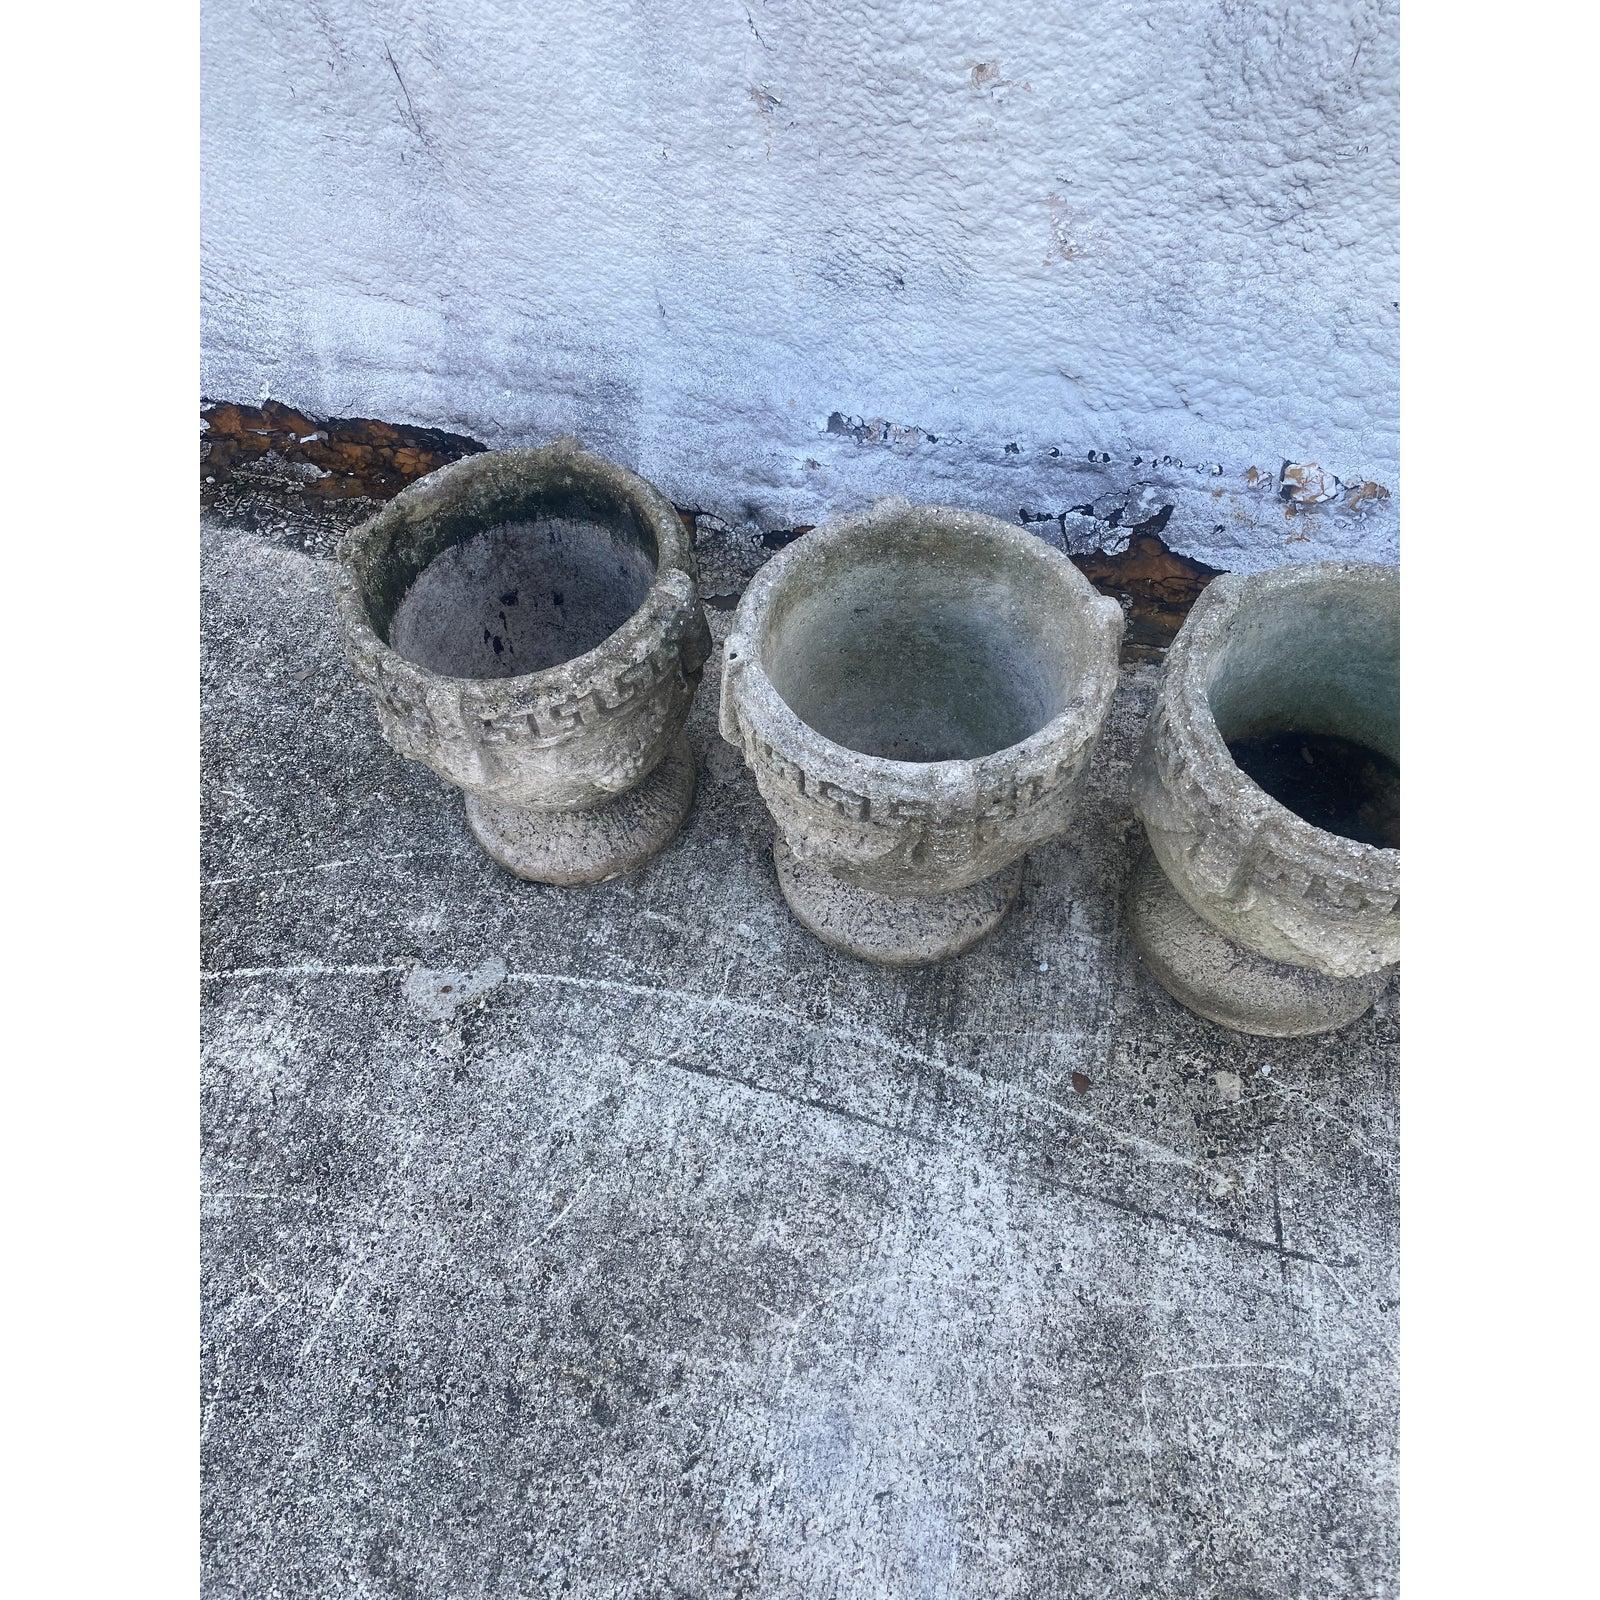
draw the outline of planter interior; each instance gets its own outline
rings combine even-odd
[[[376,632],[399,654],[430,671],[454,678],[489,679],[519,676],[559,665],[600,645],[636,613],[649,593],[658,565],[657,543],[647,523],[626,500],[568,492],[550,494],[537,485],[465,497],[460,508],[445,504],[384,551],[368,612]]]
[[[978,759],[1014,745],[1040,730],[1065,708],[1089,667],[1090,640],[1076,637],[1067,625],[1082,597],[1042,578],[1040,564],[988,539],[907,534],[902,526],[892,541],[857,540],[832,548],[818,567],[790,574],[775,595],[761,641],[762,664],[773,686],[797,717],[834,743],[872,757],[919,763]]]
[[[1218,730],[1238,766],[1279,802],[1316,827],[1380,847],[1399,847],[1399,633],[1397,608],[1391,599],[1364,589],[1330,594],[1289,590],[1262,599],[1237,619],[1217,653],[1208,682],[1209,706]]]

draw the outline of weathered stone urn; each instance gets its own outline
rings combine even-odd
[[[762,568],[743,596],[725,650],[720,719],[724,738],[741,748],[776,823],[775,856],[781,889],[799,921],[828,944],[875,963],[909,966],[955,955],[995,928],[1015,898],[1026,850],[1062,833],[1115,685],[1123,615],[1115,602],[1098,596],[1070,561],[1035,536],[981,514],[888,501],[865,514],[809,532]]]
[[[1184,1006],[1225,1027],[1252,1034],[1286,1036],[1320,1033],[1344,1025],[1370,1008],[1399,954],[1399,584],[1395,569],[1358,563],[1326,563],[1216,578],[1199,598],[1168,654],[1164,680],[1135,772],[1135,801],[1150,843],[1134,870],[1129,909],[1133,939],[1152,973]]]
[[[488,854],[521,878],[557,885],[605,881],[642,863],[676,835],[693,799],[696,771],[682,728],[710,648],[690,543],[674,507],[645,480],[566,441],[549,447],[476,454],[417,481],[351,535],[342,553],[340,601],[351,658],[375,701],[384,735],[400,754],[424,763],[465,793],[468,825]]]

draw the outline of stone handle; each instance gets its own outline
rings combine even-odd
[[[1120,603],[1112,597],[1102,595],[1095,598],[1094,609],[1106,634],[1113,660],[1119,652],[1126,625],[1126,616]]]

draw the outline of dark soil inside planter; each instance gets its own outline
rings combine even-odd
[[[1329,735],[1294,732],[1272,732],[1229,741],[1228,747],[1237,765],[1257,784],[1295,814],[1316,827],[1377,847],[1400,847],[1400,774],[1397,762],[1350,739]]]

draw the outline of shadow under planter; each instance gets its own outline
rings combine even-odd
[[[721,713],[723,737],[741,749],[778,827],[774,850],[782,892],[800,922],[829,945],[886,965],[914,965],[955,955],[995,928],[1016,896],[1024,852],[1067,828],[1072,800],[1113,692],[1123,619],[1117,603],[1098,596],[1069,560],[1032,535],[980,514],[888,501],[864,515],[814,530],[760,570],[741,600],[725,650]]]
[[[602,881],[640,865],[675,837],[693,800],[696,771],[682,728],[711,646],[687,533],[670,502],[643,479],[566,441],[545,448],[476,454],[419,480],[351,534],[342,553],[339,599],[350,656],[375,701],[383,734],[400,754],[424,763],[465,793],[469,825],[484,850],[515,874],[538,883],[581,884]]]
[[[1135,869],[1128,908],[1134,941],[1154,977],[1189,1009],[1235,1031],[1280,1037],[1322,1033],[1350,1022],[1370,1008],[1399,957],[1399,579],[1393,568],[1335,561],[1217,578],[1200,597],[1169,652],[1163,683],[1135,772],[1135,798],[1150,843]]]

